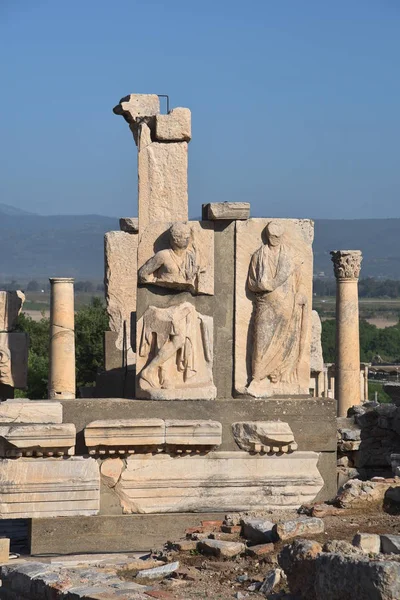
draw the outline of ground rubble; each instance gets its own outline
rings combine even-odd
[[[152,598],[167,600],[235,599],[304,600],[392,600],[400,598],[400,525],[395,509],[392,513],[381,510],[386,497],[382,489],[397,489],[400,481],[396,480],[369,482],[374,492],[354,480],[344,485],[334,503],[316,503],[302,507],[297,511],[229,514],[217,521],[204,521],[182,533],[182,539],[169,541],[165,547],[141,554],[88,555],[45,558],[19,558],[0,566],[1,581],[0,598],[7,600],[148,600]],[[344,502],[342,498],[352,498],[351,502]]]

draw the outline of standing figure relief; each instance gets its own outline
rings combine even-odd
[[[249,290],[255,294],[255,303],[252,336],[253,340],[252,351],[251,381],[246,390],[251,396],[260,397],[270,395],[283,384],[297,384],[299,379],[298,367],[305,350],[307,335],[309,304],[306,291],[303,286],[301,269],[303,262],[301,252],[288,236],[284,226],[281,222],[272,220],[264,230],[266,241],[252,256],[247,281]]]

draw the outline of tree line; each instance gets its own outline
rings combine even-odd
[[[358,287],[359,291],[359,297],[370,298],[400,298],[400,280],[395,280],[389,279],[381,280],[370,277],[366,278],[360,279]],[[336,293],[336,281],[333,279],[314,279],[313,284],[313,292],[315,296],[334,296]]]

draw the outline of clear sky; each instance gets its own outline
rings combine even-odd
[[[202,203],[217,201],[251,201],[253,216],[331,218],[400,217],[400,0],[124,0],[0,0],[1,91],[0,96],[0,202],[42,214],[70,214],[93,213],[115,216],[137,215],[136,182],[136,148],[125,121],[111,112],[121,97],[130,93],[170,94],[171,105],[192,108],[192,141],[189,146],[189,204],[192,218],[200,215]]]

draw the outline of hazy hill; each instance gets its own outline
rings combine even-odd
[[[51,276],[71,276],[81,279],[103,279],[103,238],[106,231],[119,229],[118,219],[94,215],[72,216],[40,216],[24,212],[0,203],[0,280],[40,278],[44,279]],[[329,251],[335,249],[362,249],[364,256],[361,275],[400,279],[400,219],[373,219],[369,220],[316,220],[314,250],[315,260],[314,273],[323,272],[329,276],[333,274]]]

